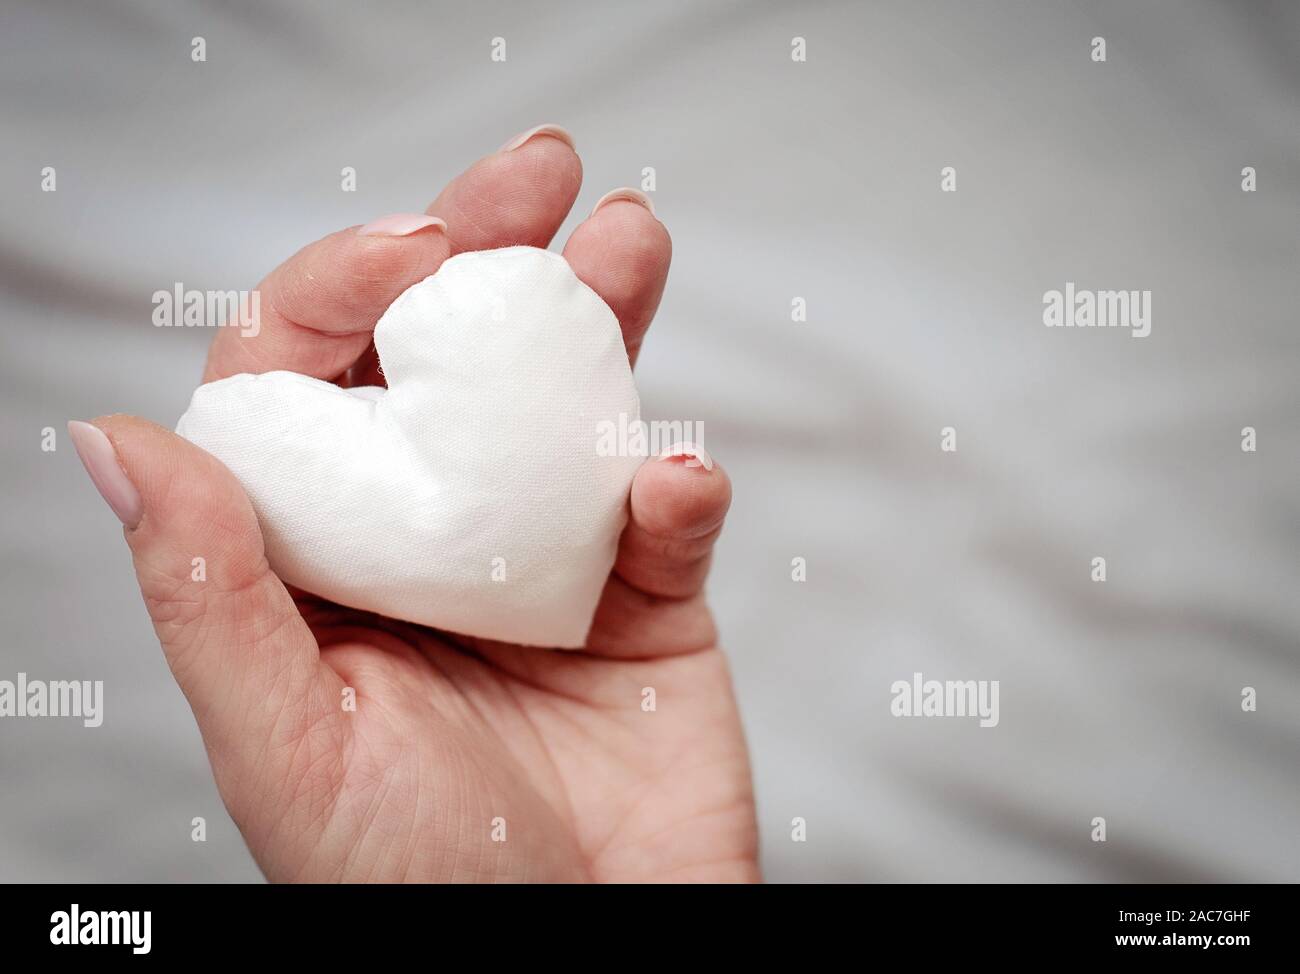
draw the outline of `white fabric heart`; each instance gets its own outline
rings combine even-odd
[[[629,489],[642,457],[598,455],[598,424],[639,423],[639,402],[618,323],[611,311],[559,255],[533,248],[515,247],[453,256],[433,275],[408,289],[386,310],[373,335],[388,386],[347,389],[291,372],[238,375],[199,387],[176,432],[223,461],[244,486],[261,522],[269,564],[284,581],[344,605],[470,635],[532,645],[572,648],[583,645],[625,522]]]

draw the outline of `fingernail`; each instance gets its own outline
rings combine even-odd
[[[560,140],[576,151],[576,146],[572,135],[563,127],[553,124],[543,124],[521,133],[504,144],[498,151],[505,152],[516,150],[535,137],[541,135],[551,136]]]
[[[594,215],[601,207],[614,200],[626,200],[640,204],[649,211],[651,215],[655,215],[655,207],[650,197],[640,190],[629,187],[625,187],[610,191],[600,198],[593,208],[590,215]]]
[[[121,467],[112,443],[103,431],[89,422],[69,421],[68,430],[78,455],[97,490],[120,520],[130,530],[139,524],[142,514],[142,504],[140,495]]]
[[[395,237],[408,236],[426,228],[435,227],[445,231],[446,223],[442,219],[424,214],[396,213],[376,219],[359,228],[358,235],[371,236],[391,236]]]
[[[664,450],[656,459],[661,461],[676,457],[686,457],[685,467],[696,467],[703,466],[706,471],[712,471],[714,463],[710,455],[701,447],[688,442],[678,442]]]

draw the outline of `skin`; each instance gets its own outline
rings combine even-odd
[[[142,518],[125,532],[145,601],[170,666],[198,721],[220,793],[261,869],[272,881],[754,881],[759,878],[755,809],[748,759],[728,669],[702,590],[732,492],[726,473],[677,458],[643,464],[632,485],[629,520],[584,651],[553,652],[457,636],[334,605],[286,587],[269,569],[254,511],[238,482],[217,459],[160,427],[125,415],[98,418],[141,502]],[[478,161],[446,188],[426,210],[447,223],[404,237],[361,236],[351,227],[305,247],[262,282],[263,326],[255,339],[219,328],[208,358],[204,380],[282,368],[345,384],[380,384],[370,334],[386,305],[454,253],[519,244],[547,247],[579,193],[582,164],[565,141],[545,134]],[[633,362],[664,289],[672,247],[665,227],[637,202],[616,199],[575,229],[563,251],[575,271],[616,312]],[[191,559],[206,557],[207,581],[191,580]],[[656,710],[642,710],[643,688],[655,689]],[[341,706],[347,686],[356,693],[355,713]]]

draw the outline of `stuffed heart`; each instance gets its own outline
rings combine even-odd
[[[559,255],[533,248],[516,247],[453,256],[433,275],[408,289],[383,313],[373,337],[388,386],[346,389],[289,371],[235,376],[199,387],[176,431],[223,461],[244,486],[261,522],[269,564],[283,580],[340,604],[469,635],[539,646],[581,647],[615,557],[632,479],[642,457],[599,455],[597,431],[600,424],[639,423],[639,404],[618,322],[612,312]]]

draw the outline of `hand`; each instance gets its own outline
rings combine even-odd
[[[73,437],[92,478],[123,522],[143,595],[170,667],[194,710],[222,797],[263,871],[272,881],[745,881],[758,879],[756,822],[748,759],[726,664],[702,590],[713,546],[731,498],[726,473],[679,458],[643,464],[631,490],[630,519],[583,652],[546,651],[439,632],[291,593],[269,569],[253,507],[233,475],[215,458],[160,427],[125,415],[72,425]],[[380,384],[370,334],[388,303],[454,253],[519,244],[547,247],[578,195],[582,167],[565,134],[549,128],[477,162],[448,186],[426,211],[446,224],[410,217],[337,232],[301,250],[261,283],[262,326],[255,337],[219,328],[209,354],[204,380],[284,369],[346,384]],[[563,251],[575,272],[614,309],[632,362],[663,292],[672,249],[666,228],[636,199],[612,198],[575,230]],[[206,559],[206,581],[192,580],[193,558]],[[654,688],[656,709],[642,710],[643,688]],[[346,687],[355,691],[356,711],[344,709]]]

